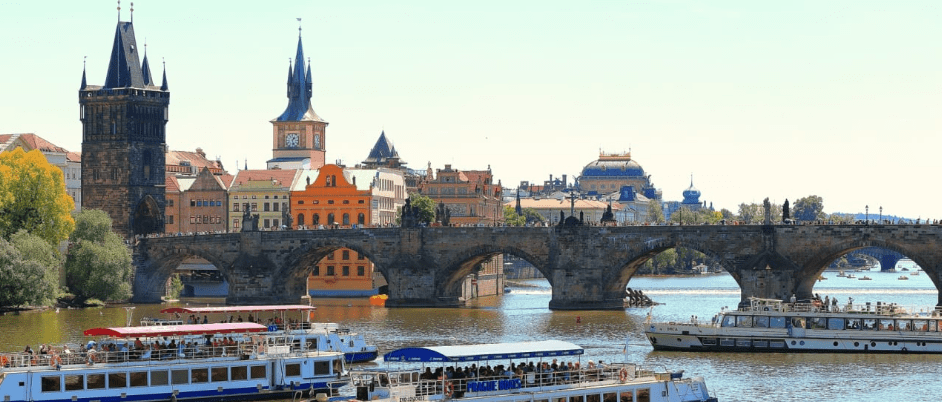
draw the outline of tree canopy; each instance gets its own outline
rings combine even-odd
[[[813,221],[825,218],[825,213],[823,211],[823,198],[816,195],[811,195],[806,197],[800,198],[795,201],[792,207],[792,215],[794,219],[805,221]]]
[[[131,297],[131,275],[133,271],[130,251],[124,244],[121,237],[111,231],[111,220],[104,211],[97,210],[83,210],[76,215],[76,230],[70,238],[72,243],[65,264],[67,286],[79,303],[92,298],[104,300],[125,300]]]
[[[517,214],[515,208],[509,205],[505,205],[503,209],[504,223],[508,226],[523,226],[527,223],[526,218],[524,215]]]
[[[25,231],[20,231],[13,235],[10,240],[0,238],[0,306],[7,307],[51,305],[58,294],[58,270],[61,264],[60,256],[57,250],[50,244],[41,238]]]
[[[74,228],[74,222],[71,213],[75,203],[65,190],[64,179],[62,171],[48,162],[39,150],[24,152],[20,147],[12,151],[0,153],[0,236],[7,239],[20,230],[24,230],[41,238],[51,244],[55,244],[67,238]]]

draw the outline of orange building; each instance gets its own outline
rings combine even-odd
[[[316,170],[305,170],[297,177],[290,196],[294,229],[327,229],[361,227],[371,225],[371,183],[356,183],[356,177],[339,166],[331,164]],[[372,275],[373,271],[372,263],[354,250],[341,248],[328,255],[314,266],[308,278],[308,294],[315,297],[361,297],[377,294]]]

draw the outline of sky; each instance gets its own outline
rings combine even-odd
[[[165,60],[171,99],[166,143],[171,150],[203,150],[233,173],[239,168],[261,169],[272,155],[272,120],[285,110],[287,70],[296,50],[300,23],[305,55],[312,62],[313,109],[329,123],[326,135],[327,160],[352,166],[365,159],[383,129],[409,167],[441,169],[447,163],[460,170],[490,169],[506,188],[568,174],[570,180],[600,154],[629,151],[668,200],[679,200],[692,179],[704,202],[736,212],[740,203],[782,202],[812,195],[822,196],[825,212],[865,212],[916,218],[942,219],[941,159],[934,154],[942,145],[942,1],[591,1],[300,1],[250,2],[137,0],[132,17],[139,47],[145,43],[154,76],[160,77]],[[119,13],[115,1],[36,2],[0,0],[0,94],[0,133],[34,133],[72,151],[81,149],[78,95],[84,60],[89,85],[103,85]],[[120,20],[130,20],[130,1],[121,2]]]

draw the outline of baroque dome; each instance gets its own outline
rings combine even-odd
[[[640,164],[631,159],[630,152],[620,154],[609,154],[601,153],[598,160],[591,162],[584,167],[581,173],[582,178],[621,177],[644,177],[644,171]]]

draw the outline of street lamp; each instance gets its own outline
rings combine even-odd
[[[883,223],[882,222],[882,206],[879,207],[880,214],[880,218],[879,222]]]

